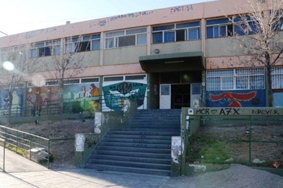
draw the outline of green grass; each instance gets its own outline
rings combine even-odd
[[[231,153],[231,149],[226,146],[225,142],[216,141],[212,141],[208,143],[199,151],[199,153],[195,155],[200,159],[209,160],[213,160],[224,161],[231,158],[232,156],[228,153]]]

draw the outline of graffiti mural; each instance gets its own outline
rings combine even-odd
[[[124,101],[129,100],[136,102],[138,107],[142,106],[144,104],[144,100],[147,86],[147,84],[140,83],[134,82],[121,82],[119,83],[113,84],[106,86],[103,87],[103,93],[105,102],[107,107],[113,110],[117,111],[122,110],[122,109],[124,105]]]
[[[82,84],[66,85],[64,87],[63,100],[64,98],[64,113],[77,113],[90,112],[94,112],[99,110],[99,94],[100,90],[98,87],[98,83],[86,83]],[[47,108],[51,109],[52,108],[59,105],[59,86],[45,86],[43,87],[32,87],[27,89],[26,96],[26,100],[27,104],[31,105],[31,111],[32,115],[40,115],[41,111]]]
[[[66,112],[77,113],[82,112],[80,113],[87,112],[94,112],[99,111],[99,102],[100,90],[98,86],[98,83],[87,83],[85,84],[66,85],[64,89],[64,109]]]
[[[206,92],[206,106],[209,107],[264,107],[265,105],[265,91],[263,90],[249,91],[244,90],[240,90],[238,91],[212,91]]]
[[[38,115],[40,115],[43,109],[48,108],[52,108],[58,100],[58,86],[46,86],[42,87],[33,87],[27,88],[26,95],[26,102],[28,106],[30,106],[31,113],[33,116]]]
[[[24,89],[17,89],[13,92],[12,97],[12,105],[11,112],[16,114],[18,115],[22,115],[24,103],[24,99],[23,92],[24,94]],[[10,104],[9,103],[9,97],[8,92],[4,90],[0,90],[0,109],[2,113],[1,115],[7,115],[8,113]]]

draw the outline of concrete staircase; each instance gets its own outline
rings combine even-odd
[[[119,130],[110,130],[101,141],[89,158],[86,163],[85,168],[91,168],[99,170],[119,171],[124,172],[139,173],[159,175],[170,175],[171,167],[171,136],[180,136],[180,118],[181,110],[174,109],[172,110],[138,110],[134,115],[126,128]]]

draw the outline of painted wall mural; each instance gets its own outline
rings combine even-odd
[[[121,82],[109,85],[103,87],[103,94],[106,105],[109,108],[116,111],[120,111],[124,107],[124,103],[126,100],[130,100],[136,102],[138,107],[142,106],[144,104],[144,100],[147,86],[147,84],[134,82]]]
[[[75,113],[92,112],[99,111],[99,96],[100,90],[97,83],[85,83],[82,84],[65,85],[64,90],[63,96],[64,100],[64,113]],[[49,107],[50,109],[58,104],[59,100],[59,86],[47,86],[45,87],[32,87],[27,89],[26,96],[26,101],[28,105],[31,105],[31,111],[32,115],[40,115],[41,111]]]
[[[239,90],[235,91],[207,91],[206,94],[206,106],[209,107],[265,107],[266,104],[265,99],[265,90],[258,90],[254,91],[248,90]]]
[[[65,112],[77,113],[90,112],[94,112],[99,111],[99,103],[100,97],[99,99],[100,93],[99,84],[97,83],[86,83],[84,84],[66,85],[64,89],[64,99],[65,103],[64,104],[64,108]]]
[[[24,97],[23,92],[24,94],[24,89],[17,89],[13,92],[12,97],[13,95],[12,102],[12,111],[10,111],[14,114],[19,115],[21,116],[23,111],[24,101]],[[8,92],[4,90],[0,90],[0,109],[2,113],[1,115],[7,115],[9,110],[9,99]]]
[[[26,93],[26,102],[27,106],[30,106],[31,113],[33,116],[38,115],[40,115],[43,109],[44,110],[46,108],[52,109],[57,101],[58,101],[58,86],[46,86],[42,87],[33,87],[27,88]]]

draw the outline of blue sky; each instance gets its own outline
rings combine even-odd
[[[163,8],[211,1],[214,0],[0,0],[0,31],[9,35],[54,26],[63,25],[69,20],[71,23],[100,18],[122,14]],[[5,35],[0,33],[0,37]]]

